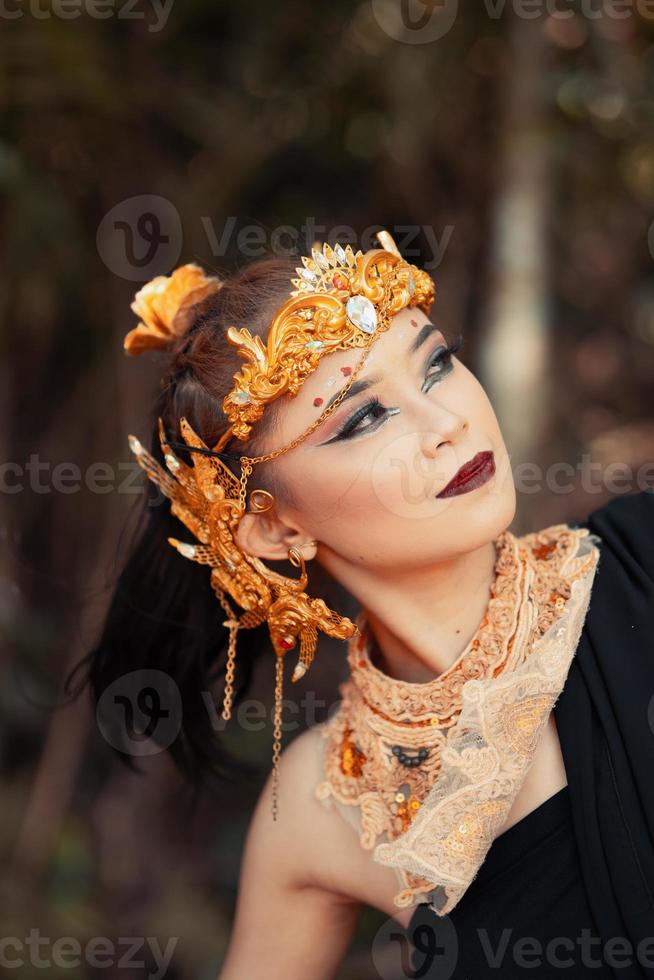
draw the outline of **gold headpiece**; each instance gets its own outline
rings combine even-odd
[[[238,346],[238,353],[249,361],[235,376],[235,386],[224,401],[224,410],[231,423],[232,435],[244,441],[249,437],[253,423],[260,419],[267,404],[284,393],[295,396],[307,376],[316,368],[321,357],[336,350],[367,347],[372,335],[388,328],[392,317],[406,306],[419,306],[428,311],[434,299],[434,283],[427,274],[402,259],[390,235],[381,231],[378,237],[385,247],[364,254],[351,248],[324,244],[321,250],[314,247],[311,258],[302,257],[303,266],[296,269],[300,277],[290,281],[296,287],[273,319],[265,343],[246,328],[238,329],[230,327],[227,332],[228,341]]]
[[[171,511],[194,534],[197,544],[168,539],[182,556],[211,568],[211,584],[227,616],[224,625],[230,630],[222,717],[227,721],[231,716],[237,631],[267,622],[276,659],[273,771],[273,818],[277,811],[278,764],[280,755],[283,654],[299,645],[299,657],[291,680],[296,681],[305,674],[314,656],[318,629],[335,638],[348,639],[359,631],[354,623],[306,594],[307,577],[304,559],[298,547],[289,549],[290,563],[301,570],[297,580],[272,571],[261,560],[242,551],[235,539],[239,522],[248,509],[247,481],[254,464],[276,458],[297,445],[334,411],[357,376],[375,339],[389,327],[393,316],[406,306],[419,306],[428,313],[434,298],[434,284],[428,275],[402,259],[389,233],[377,233],[383,248],[363,254],[338,245],[312,249],[312,258],[303,258],[298,279],[290,280],[296,288],[274,317],[265,344],[246,329],[228,328],[227,337],[247,362],[234,376],[235,385],[222,404],[231,424],[213,448],[208,448],[183,417],[179,428],[193,465],[188,465],[176,455],[159,419],[159,438],[167,469],[163,468],[133,435],[128,440],[141,468],[171,501]],[[241,473],[238,479],[224,462],[220,450],[233,436],[246,440],[268,403],[285,393],[294,396],[324,354],[350,347],[363,348],[363,354],[334,401],[304,432],[285,447],[257,457],[240,456]],[[221,287],[220,280],[207,278],[198,266],[188,265],[177,269],[170,278],[158,277],[138,292],[133,308],[143,322],[126,337],[125,347],[129,354],[168,346],[190,326],[194,304]],[[269,492],[256,488],[249,493],[249,513],[261,513],[275,503]],[[240,616],[229,606],[228,595],[243,609]]]

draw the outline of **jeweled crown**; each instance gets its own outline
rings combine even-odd
[[[247,363],[234,375],[235,385],[222,404],[233,435],[242,440],[248,439],[254,423],[260,419],[267,405],[282,394],[296,395],[306,377],[317,367],[321,357],[336,350],[366,347],[374,333],[387,329],[393,316],[407,306],[418,306],[428,313],[434,300],[435,286],[429,275],[401,257],[390,234],[382,230],[377,236],[383,247],[364,254],[347,246],[323,244],[321,249],[313,248],[311,257],[302,257],[302,266],[297,268],[298,277],[290,280],[295,288],[274,317],[265,342],[246,328],[229,327],[227,337]]]

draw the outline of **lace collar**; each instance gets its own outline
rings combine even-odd
[[[416,904],[426,892],[431,893],[434,911],[446,915],[464,893],[505,820],[526,774],[556,698],[562,689],[578,640],[599,555],[595,535],[561,524],[520,537],[507,530],[496,539],[495,576],[485,617],[467,647],[447,671],[425,683],[406,682],[387,675],[374,664],[366,618],[359,616],[360,634],[349,641],[348,656],[351,674],[340,688],[342,699],[338,712],[320,728],[325,741],[323,760],[325,778],[315,789],[316,798],[355,809],[362,847],[374,850],[374,860],[396,868],[403,888],[394,901],[399,907]]]

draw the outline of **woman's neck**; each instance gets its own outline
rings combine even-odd
[[[412,573],[385,577],[367,569],[358,569],[357,582],[348,586],[361,604],[372,635],[371,642],[376,651],[375,662],[381,671],[396,679],[420,684],[433,679],[451,667],[474,637],[484,617],[490,600],[497,556],[494,542],[490,541],[477,549],[430,568],[421,568]]]

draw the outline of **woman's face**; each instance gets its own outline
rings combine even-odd
[[[331,415],[298,446],[270,463],[281,481],[292,488],[294,501],[279,512],[319,544],[319,560],[336,573],[344,562],[372,566],[391,573],[455,557],[493,540],[514,518],[516,498],[510,462],[494,411],[480,383],[457,357],[446,352],[447,339],[420,309],[405,309],[395,316],[389,329],[377,338],[349,393]],[[353,349],[326,354],[295,396],[280,399],[277,425],[269,432],[264,453],[286,445],[316,419],[338,393],[363,353]],[[438,497],[463,464],[482,451],[493,452],[496,473],[483,485],[454,496]],[[256,486],[256,465],[249,486]]]

